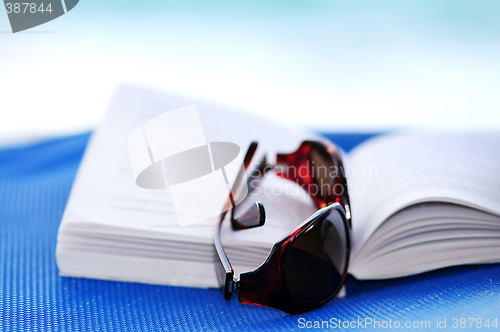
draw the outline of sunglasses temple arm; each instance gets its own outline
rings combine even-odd
[[[249,207],[244,211],[241,212],[241,207],[234,204],[234,200],[232,200],[233,204],[231,214],[231,225],[234,230],[242,230],[264,226],[266,217],[264,206],[261,202],[257,202]],[[263,156],[256,167],[251,171],[246,180],[248,191],[247,195],[251,194],[260,183],[264,174],[272,168],[267,162],[266,156]],[[241,180],[245,173],[239,174],[237,182],[240,185],[232,187],[235,189],[240,188]],[[248,170],[247,159],[245,163]]]
[[[227,212],[223,212],[220,217],[219,223],[215,230],[214,239],[214,256],[216,275],[224,295],[225,299],[231,299],[233,293],[238,283],[238,281],[234,279],[234,271],[221,243],[220,234],[222,224]],[[243,180],[249,180],[244,178],[245,176],[245,171],[249,166],[258,146],[258,142],[252,141],[249,147],[244,158],[244,162],[236,179],[230,191],[229,196],[225,203],[224,211],[228,210],[230,205],[232,205],[231,218],[232,219],[233,212],[236,207],[233,194],[237,192],[241,186]]]
[[[224,216],[223,215],[221,221],[215,231],[214,238],[214,246],[215,250],[214,254],[215,266],[216,274],[220,285],[224,295],[225,299],[230,300],[235,288],[234,271],[223,248],[220,238],[220,230]]]

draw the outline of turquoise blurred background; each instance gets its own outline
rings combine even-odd
[[[5,11],[0,11],[0,139],[66,133],[93,127],[102,119],[113,91],[120,82],[136,83],[208,99],[269,116],[290,124],[340,131],[357,131],[419,126],[432,127],[500,128],[500,1],[315,1],[311,0],[265,1],[105,1],[82,0],[73,10],[56,20],[24,32],[12,34]]]

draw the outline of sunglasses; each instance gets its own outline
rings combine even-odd
[[[245,173],[249,174],[246,180],[249,193],[245,200],[250,198],[252,189],[256,188],[266,173],[273,169],[276,175],[296,183],[308,193],[319,209],[282,240],[275,243],[263,264],[253,271],[241,273],[239,279],[235,278],[234,271],[224,250],[220,237],[221,227],[227,212],[222,214],[214,236],[215,258],[215,270],[225,298],[229,300],[234,292],[239,291],[239,302],[273,307],[291,314],[297,314],[309,311],[319,307],[335,296],[341,289],[346,278],[350,251],[350,238],[351,220],[347,187],[341,156],[337,148],[332,144],[315,141],[304,141],[295,152],[288,154],[276,154],[276,165],[268,164],[265,156],[252,171],[247,172],[258,145],[255,141],[251,144],[244,158],[244,166],[237,177],[226,204],[232,204],[231,215],[231,225],[233,230],[241,230],[263,226],[266,221],[265,207],[260,201],[240,212],[242,204],[235,206],[233,196],[240,191],[245,179]]]

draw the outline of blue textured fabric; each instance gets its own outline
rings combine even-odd
[[[300,329],[307,324],[324,321],[322,326],[335,328],[335,323],[346,321],[364,322],[368,319],[376,320],[381,324],[402,324],[429,321],[432,328],[436,329],[436,319],[446,320],[446,327],[453,328],[454,318],[481,318],[483,325],[488,317],[490,325],[500,318],[500,265],[484,265],[449,268],[407,278],[379,281],[359,281],[349,278],[346,297],[333,300],[318,310],[303,315],[291,316],[273,309],[224,300],[219,290],[196,289],[59,277],[55,259],[55,248],[58,228],[67,199],[89,135],[84,134],[42,142],[29,146],[0,149],[0,330],[104,330],[108,331],[155,330],[241,330]],[[346,150],[372,135],[329,135]],[[374,327],[375,321],[370,325],[359,326],[367,330]]]

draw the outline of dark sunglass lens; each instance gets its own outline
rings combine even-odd
[[[339,289],[347,261],[348,242],[345,224],[342,216],[337,210],[330,208],[320,220],[293,242],[285,256],[283,266],[287,285],[291,295],[296,302],[305,305],[314,305],[334,295]]]

